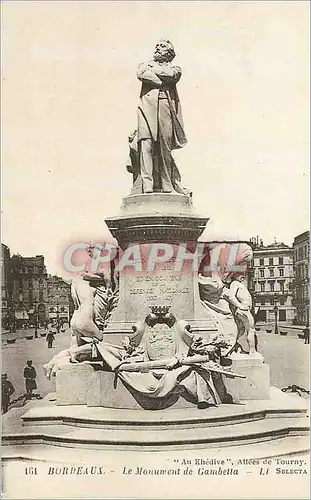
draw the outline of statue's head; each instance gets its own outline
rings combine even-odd
[[[242,283],[246,283],[247,281],[247,279],[246,272],[237,272],[239,273],[234,273],[233,278],[233,279]]]
[[[171,42],[168,40],[161,39],[156,45],[155,48],[153,58],[156,62],[170,62],[174,59],[175,55],[175,51],[173,46]]]
[[[81,273],[83,280],[89,282],[90,287],[95,287],[104,285],[105,287],[107,284],[105,274],[101,272],[94,273],[87,271],[88,272],[83,272]]]
[[[230,285],[234,280],[246,284],[247,282],[247,272],[246,268],[245,270],[240,269],[242,270],[234,272],[229,272],[224,275],[221,281],[227,285]]]

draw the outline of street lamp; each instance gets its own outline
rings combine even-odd
[[[37,301],[35,297],[33,300],[34,312],[35,328],[34,333],[34,337],[37,338],[38,338],[38,318]]]
[[[12,304],[9,309],[9,329],[10,333],[15,333],[16,331],[15,314],[15,309],[13,304]]]
[[[274,334],[278,334],[279,333],[278,328],[278,307],[276,303],[277,297],[274,297],[274,301],[275,305],[274,306],[275,319]]]
[[[56,306],[57,310],[56,308],[57,320],[57,333],[61,332],[60,331],[60,327],[59,312],[59,305],[57,302]]]

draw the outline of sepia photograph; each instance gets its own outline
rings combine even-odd
[[[1,4],[2,50],[1,115],[1,301],[2,421],[1,494],[4,499],[218,499],[309,499],[309,256],[310,252],[309,209],[309,1],[182,1],[4,0]]]

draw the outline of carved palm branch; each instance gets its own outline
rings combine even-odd
[[[94,298],[94,321],[101,330],[106,327],[111,316],[113,311],[118,304],[119,296],[118,289],[114,291],[109,287],[102,285],[96,288],[96,292]]]

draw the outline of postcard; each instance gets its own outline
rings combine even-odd
[[[106,498],[195,499],[306,499],[309,492],[309,133],[309,5],[305,2],[225,1],[56,1],[2,1],[2,250],[1,254],[2,422],[2,497],[10,499]]]

